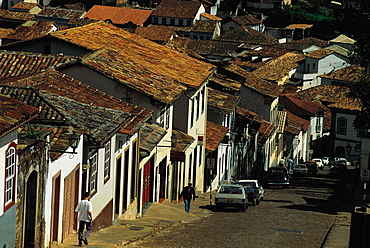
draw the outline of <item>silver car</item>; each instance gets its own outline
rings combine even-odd
[[[242,180],[238,180],[238,182],[253,182],[255,183],[257,188],[259,192],[260,198],[260,200],[263,200],[264,198],[264,187],[263,189],[261,182],[260,184],[259,180],[251,179],[244,179]]]

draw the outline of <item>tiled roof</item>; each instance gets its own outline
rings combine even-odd
[[[285,127],[285,131],[295,135],[298,135],[301,131],[306,133],[310,124],[310,121],[304,119],[297,116],[290,112],[286,110],[285,111],[287,115]]]
[[[151,16],[166,17],[183,18],[190,19],[194,19],[199,10],[202,4],[198,1],[185,1],[167,0],[163,0],[154,11]]]
[[[0,79],[15,77],[23,75],[27,75],[36,73],[55,66],[72,61],[74,58],[70,56],[52,55],[48,55],[38,54],[23,52],[17,52],[0,50]]]
[[[245,78],[244,85],[243,83],[244,86],[249,88],[266,96],[275,98],[283,91],[283,87],[269,82],[269,81],[264,80],[254,75],[253,72],[251,73],[234,64],[230,64],[224,68],[233,72]]]
[[[119,7],[108,6],[94,5],[83,17],[84,19],[87,18],[94,20],[111,20],[115,24],[125,24],[131,22],[137,25],[142,26],[147,21],[151,14],[152,14],[153,10],[142,9],[138,9]]]
[[[319,85],[321,86],[312,87],[308,89],[296,93],[296,96],[303,100],[307,101],[316,100],[320,101],[326,106],[334,108],[352,110],[357,111],[361,110],[361,102],[357,99],[348,98],[349,88],[343,86],[327,85]]]
[[[292,24],[288,26],[284,29],[292,29],[290,30],[297,29],[305,29],[310,28],[314,25],[310,24]]]
[[[226,42],[217,41],[213,40],[196,40],[190,39],[185,43],[183,43],[184,47],[189,50],[198,54],[206,56],[206,55],[210,56],[211,55],[224,56],[229,57],[233,56],[236,57],[237,55],[236,50],[240,47],[240,43]],[[174,42],[176,42],[180,39],[175,39]]]
[[[161,73],[149,64],[153,61],[142,61],[141,63],[137,60],[133,60],[126,54],[122,53],[118,53],[112,50],[102,49],[83,57],[82,63],[90,68],[94,69],[100,73],[144,94],[149,96],[163,103],[170,104],[179,97],[182,93],[186,91],[186,87],[165,74],[164,69]]]
[[[0,94],[0,138],[4,136],[10,132],[14,130],[19,126],[24,124],[36,117],[38,113],[38,109],[34,107],[30,106],[26,104],[21,101],[13,99],[8,96]]]
[[[273,60],[275,58],[270,58],[262,61],[258,59],[253,60],[249,61],[245,61],[240,58],[242,57],[237,57],[233,62],[233,64],[235,64],[241,67],[246,68],[253,69],[252,71],[257,69],[263,66]]]
[[[217,148],[219,144],[223,139],[227,133],[228,131],[228,127],[227,127],[213,123],[214,122],[207,121],[206,126],[206,146],[205,148],[209,151],[215,151]]]
[[[82,47],[91,50],[96,50],[105,47],[113,49],[122,56],[122,61],[129,62],[132,67],[135,63],[135,68],[141,66],[147,73],[161,75],[164,77],[171,78],[172,80],[190,87],[199,87],[213,72],[216,68],[215,66],[190,57],[185,54],[170,49],[156,43],[135,35],[104,22],[97,22],[80,27],[72,28],[67,30],[54,32],[50,34],[51,36]],[[129,65],[125,64],[123,69]]]
[[[257,45],[262,45],[266,46],[271,45],[278,44],[278,43],[277,39],[273,37],[260,32],[248,27],[241,27],[243,26],[236,28],[225,33],[214,39],[216,40],[233,42],[237,42],[250,44]]]
[[[140,130],[140,149],[143,149],[149,152],[153,150],[160,141],[165,135],[167,130],[155,124],[151,124],[145,123],[141,129]]]
[[[256,135],[256,134],[260,128],[260,127],[264,121],[263,117],[249,110],[243,108],[237,105],[236,110],[236,125],[241,127],[245,127],[248,125],[249,134],[252,136]]]
[[[285,110],[286,109],[298,116],[314,116],[325,111],[325,107],[322,106],[319,102],[315,101],[304,101],[297,98],[291,95],[281,95],[279,98],[279,103],[283,105]]]
[[[222,111],[227,113],[231,113],[233,111],[237,104],[240,98],[239,96],[236,96],[225,93],[221,91],[210,88],[208,88],[208,106],[216,110]]]
[[[44,7],[42,11],[37,14],[36,16],[45,17],[55,17],[65,19],[81,18],[85,15],[86,11],[80,10],[76,10],[63,8],[55,7]]]
[[[30,10],[35,7],[37,6],[41,6],[37,3],[35,3],[25,2],[22,1],[17,3],[12,7],[18,9]]]
[[[144,27],[137,27],[135,30],[135,35],[138,35],[144,38],[154,41],[168,41],[176,35],[175,31],[171,28],[167,26],[159,25],[150,25],[152,26]]]
[[[318,59],[324,58],[325,57],[331,54],[336,53],[334,51],[326,49],[319,49],[314,51],[313,51],[305,55],[307,57]]]
[[[175,145],[173,148],[173,151],[180,152],[185,152],[186,150],[195,140],[193,137],[179,130],[172,129],[172,136],[176,136]]]
[[[252,72],[253,75],[267,80],[274,81],[279,81],[283,79],[285,77],[289,77],[289,72],[294,69],[298,67],[301,63],[303,63],[305,58],[303,55],[292,53],[287,53],[275,59],[269,63]]]
[[[5,38],[7,39],[16,40],[28,40],[33,39],[44,36],[53,31],[56,29],[53,24],[52,22],[44,21],[26,21],[26,22],[19,26]]]
[[[348,37],[348,36],[342,34],[340,35],[335,38],[331,40],[330,41],[330,42],[335,43],[353,44],[355,44],[356,41],[353,39]]]
[[[239,82],[230,78],[225,75],[218,73],[217,73],[210,78],[210,82],[216,83],[216,84],[221,86],[226,90],[239,91],[242,85],[243,84]]]
[[[4,9],[0,9],[0,18],[6,19],[17,20],[21,20],[25,21],[30,20],[34,20],[34,15],[26,12],[22,12],[12,11]]]
[[[263,145],[265,143],[266,139],[270,137],[274,131],[275,130],[275,126],[271,123],[266,121],[264,121],[261,125],[258,131],[259,131],[258,142],[259,145]]]
[[[324,48],[330,50],[331,50],[345,57],[348,57],[348,59],[351,55],[351,51],[339,45],[335,44],[327,47]]]
[[[243,26],[251,25],[255,25],[260,24],[263,22],[252,15],[250,14],[246,15],[233,17],[232,20],[239,24]]]
[[[360,82],[360,81],[363,76],[364,78],[365,68],[355,65],[350,65],[352,66],[345,67],[320,76],[321,78],[325,78],[335,80],[346,82]]]
[[[212,15],[208,13],[204,12],[205,13],[201,13],[201,17],[202,16],[210,20],[220,21],[223,19],[214,15]]]
[[[252,50],[245,53],[242,57],[249,56],[256,56],[264,58],[273,57],[277,57],[283,55],[291,50],[287,49],[281,48],[273,46],[271,47],[263,47],[262,49],[256,50]]]
[[[213,20],[197,20],[193,26],[191,27],[189,31],[192,32],[210,33],[214,33],[218,24],[218,22]]]
[[[2,39],[6,37],[11,33],[15,31],[11,29],[0,28],[0,39]]]
[[[311,37],[306,38],[302,39],[301,39],[275,45],[275,47],[277,47],[285,49],[293,50],[297,51],[301,51],[308,48],[312,46],[315,46],[323,48],[323,47],[327,46],[328,42],[327,41]]]
[[[113,97],[87,85],[73,79],[55,70],[44,72],[31,76],[27,78],[15,81],[9,84],[19,87],[31,87],[42,91],[69,98],[85,104],[106,108],[110,108],[130,113],[130,117],[126,123],[120,128],[120,132],[130,134],[134,133],[139,128],[141,124],[152,116],[152,111],[147,109],[136,106],[125,102],[119,99]]]

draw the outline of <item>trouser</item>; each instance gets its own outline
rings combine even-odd
[[[80,219],[79,224],[78,238],[80,241],[82,237],[87,239],[90,235],[92,232],[92,226],[91,222],[81,221]],[[86,225],[86,230],[87,230],[84,236],[83,233],[85,227]]]
[[[188,199],[184,199],[185,206],[185,210],[186,212],[190,212],[190,201],[192,200]]]

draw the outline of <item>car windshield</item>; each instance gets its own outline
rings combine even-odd
[[[226,194],[242,194],[242,189],[238,187],[224,186],[222,186],[219,191],[219,193]]]

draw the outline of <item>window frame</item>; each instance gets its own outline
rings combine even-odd
[[[17,148],[16,150],[17,144],[13,141],[8,147],[6,151],[5,152],[5,160],[4,181],[4,212],[11,208],[11,207],[15,205],[16,189],[17,166]],[[12,166],[11,172],[12,170],[11,176],[7,178],[7,174],[10,166],[11,168]],[[8,198],[8,191],[10,191],[10,198]],[[11,155],[12,159],[9,159]],[[10,155],[8,153],[12,152]],[[10,181],[10,184],[7,183]],[[10,190],[8,188],[9,186]]]
[[[347,134],[347,119],[344,117],[338,117],[336,125],[337,127],[336,133],[338,134],[345,135]],[[341,122],[343,121],[343,126]]]
[[[90,164],[90,180],[89,184],[90,188],[90,194],[93,195],[98,191],[97,185],[98,179],[98,153],[96,152],[91,156],[89,160]]]
[[[110,179],[111,161],[111,141],[108,141],[104,146],[104,183],[105,183]]]

